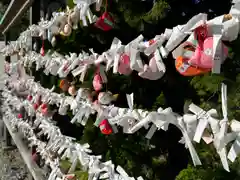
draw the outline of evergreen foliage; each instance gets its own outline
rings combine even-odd
[[[239,170],[239,159],[232,164],[230,174],[223,170],[221,163],[215,149],[202,143],[195,146],[203,163],[202,167],[193,167],[188,151],[184,146],[178,143],[181,137],[181,133],[175,126],[170,126],[167,132],[161,130],[156,132],[151,140],[144,138],[147,132],[144,128],[132,135],[124,134],[120,128],[118,133],[108,136],[101,134],[99,128],[93,125],[96,117],[92,115],[85,127],[70,124],[71,111],[68,116],[61,116],[56,114],[53,119],[57,121],[61,129],[64,134],[74,136],[82,143],[89,143],[94,154],[102,155],[103,160],[112,160],[114,164],[120,165],[126,170],[129,175],[137,177],[141,175],[144,179],[149,180],[157,179],[169,180],[173,179],[180,180],[222,180],[229,179],[236,180],[240,178]],[[240,68],[238,48],[240,40],[237,40],[230,45],[234,53],[232,59],[228,59],[223,66],[222,74],[218,75],[209,74],[193,77],[183,77],[176,72],[174,65],[174,60],[170,55],[165,61],[167,71],[163,78],[155,81],[146,80],[139,77],[135,71],[131,76],[116,75],[109,71],[107,72],[108,82],[106,89],[114,93],[118,93],[119,97],[114,104],[121,107],[127,107],[127,103],[124,94],[134,92],[135,107],[149,110],[155,110],[160,107],[172,107],[173,111],[183,115],[186,104],[193,102],[198,105],[207,110],[215,107],[221,115],[220,89],[222,81],[228,85],[228,108],[229,118],[240,119]],[[186,23],[192,16],[201,12],[208,12],[209,8],[213,10],[209,16],[220,15],[229,11],[230,7],[229,0],[221,1],[222,5],[216,0],[211,0],[196,4],[189,0],[178,1],[172,0],[156,0],[155,4],[150,0],[143,1],[139,0],[117,0],[119,1],[109,0],[107,10],[111,13],[115,20],[116,24],[115,28],[107,33],[91,25],[87,27],[82,27],[72,33],[70,37],[57,36],[57,46],[53,48],[46,40],[44,48],[54,50],[65,55],[71,52],[81,53],[82,51],[89,52],[89,48],[93,48],[96,53],[101,53],[107,50],[110,46],[114,37],[119,38],[125,45],[141,33],[148,40],[164,31],[165,28],[171,28],[179,24]],[[34,71],[34,66],[31,71],[35,77],[45,88],[50,88],[54,85],[58,88],[59,82],[59,77],[48,76],[44,75],[43,70]],[[69,76],[68,79],[77,83],[77,87],[87,87],[92,88],[91,84],[95,70],[93,66],[88,73],[84,84],[76,78]],[[78,173],[84,179],[88,176],[79,169]],[[98,15],[105,11],[104,7],[100,12],[93,12]],[[149,57],[141,56],[147,62]],[[57,88],[56,92],[61,93],[61,90]],[[184,10],[186,16],[181,16]],[[68,167],[67,161],[63,166]]]

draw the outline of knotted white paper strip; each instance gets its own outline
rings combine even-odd
[[[197,117],[199,120],[195,134],[193,140],[197,142],[198,143],[199,143],[203,135],[203,133],[205,129],[209,123],[210,119],[213,119],[212,115],[216,115],[217,114],[216,110],[212,109],[211,110],[207,112],[202,109],[194,104],[190,104],[189,106],[189,110],[195,114],[197,115]]]
[[[89,176],[93,175],[93,177],[97,177],[103,172],[107,172],[107,174],[112,174],[112,177],[117,180],[124,178],[123,175],[128,177],[126,174],[122,174],[125,171],[120,171],[121,174],[120,174],[113,173],[114,168],[110,168],[108,167],[112,167],[111,163],[102,163],[98,160],[102,157],[98,156],[92,156],[87,153],[91,153],[91,150],[88,149],[89,145],[87,144],[83,145],[72,143],[68,140],[70,139],[66,137],[67,138],[64,142],[69,144],[71,146],[66,145],[62,144],[63,148],[62,149],[66,148],[65,155],[67,152],[67,154],[74,163],[75,160],[74,155],[70,156],[72,152],[77,152],[80,162],[87,168],[89,168]],[[64,177],[64,175],[60,172],[59,165],[59,160],[55,159],[54,162],[50,159],[47,151],[51,149],[54,150],[54,145],[58,144],[54,141],[62,138],[63,141],[65,137],[61,135],[61,132],[51,127],[50,122],[43,119],[42,118],[41,122],[46,124],[39,127],[48,134],[48,133],[52,134],[48,137],[53,139],[49,141],[50,144],[46,145],[47,144],[41,142],[34,137],[33,136],[28,140],[31,140],[33,144],[38,146],[37,150],[40,152],[41,156],[46,158],[46,163],[50,164],[51,168],[52,166],[52,171],[48,179],[55,180],[55,179],[60,177]],[[75,149],[68,151],[66,147],[71,147],[75,148]],[[12,99],[12,97],[8,92],[7,96],[11,99]],[[106,175],[102,174],[101,177],[106,177]],[[18,124],[19,124],[19,120],[14,122]],[[30,128],[30,126],[23,126],[26,127]],[[9,115],[14,115],[11,113],[9,113]],[[53,133],[49,131],[54,131],[54,133]],[[97,168],[101,166],[101,169]],[[130,177],[129,177],[130,179],[135,179]],[[142,179],[140,176],[138,179]],[[60,148],[58,151],[60,152]],[[51,141],[53,144],[50,143]],[[36,116],[39,117],[41,116]],[[48,127],[50,128],[45,128]],[[47,147],[46,149],[44,148]]]
[[[187,24],[173,28],[173,30],[166,29],[164,34],[155,37],[156,42],[149,47],[143,45],[143,36],[138,37],[127,45],[117,48],[118,53],[114,52],[114,53],[111,52],[112,48],[107,52],[102,53],[102,55],[88,55],[87,60],[93,64],[106,61],[107,66],[105,70],[109,70],[111,66],[116,74],[120,55],[123,52],[130,56],[130,68],[139,72],[142,77],[154,80],[162,77],[162,75],[156,77],[161,73],[154,74],[154,67],[148,66],[143,66],[143,63],[139,55],[140,51],[144,51],[147,55],[154,51],[156,47],[160,47],[161,56],[166,57],[168,53],[178,46],[181,42],[188,34],[190,35],[195,28],[203,24],[206,20],[206,14],[199,14],[190,19]],[[76,56],[66,57],[61,60],[59,65],[57,58],[53,61],[41,56],[40,53],[37,58],[35,53],[35,57],[27,55],[24,59],[24,65],[31,64],[35,61],[38,69],[45,65],[46,71],[43,71],[47,74],[50,73],[56,75],[57,68],[61,77],[65,77],[71,70],[74,76],[81,75],[81,81],[84,81],[84,76],[90,64],[89,63],[82,65],[76,65],[78,61]],[[234,16],[229,20],[223,22],[224,16],[220,16],[207,22],[212,27],[219,25],[223,28],[212,28],[217,30],[218,31],[213,30],[211,34],[214,36],[214,46],[213,57],[221,57],[221,53],[220,39],[231,41],[235,40],[237,37],[239,29],[239,21],[238,17]],[[11,45],[5,48],[2,52],[7,55],[16,52],[20,49],[29,49],[27,43],[29,38],[31,40],[31,31],[40,33],[34,33],[40,35],[47,28],[52,27],[54,23],[56,23],[65,18],[66,13],[55,13],[52,22],[42,22],[37,26],[31,26],[26,32],[22,33],[15,45]],[[79,0],[75,2],[81,6],[82,14],[86,14],[89,8],[89,4],[95,3],[96,1]],[[217,60],[216,61],[212,72],[219,72],[221,63]],[[162,61],[160,64],[161,59],[157,58],[156,62],[159,69],[163,69],[162,71],[163,75],[165,71]],[[168,39],[165,49],[162,45],[162,41]],[[69,68],[65,69],[65,61],[70,62]],[[48,66],[46,62],[50,62],[49,66]],[[27,63],[28,61],[32,63]]]

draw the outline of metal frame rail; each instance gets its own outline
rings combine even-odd
[[[1,20],[0,27],[0,33],[3,33],[5,37],[5,45],[7,45],[11,40],[10,35],[11,27],[20,19],[24,12],[26,12],[29,8],[30,6],[30,24],[36,24],[40,20],[40,0],[11,0],[11,1],[6,11]],[[7,119],[3,117],[3,128],[1,128],[2,133],[1,133],[4,137],[4,139],[6,147],[3,147],[7,150],[11,150],[13,146],[12,145],[12,139],[15,144],[22,157],[23,160],[27,166],[30,173],[31,178],[34,180],[46,180],[45,174],[44,170],[39,167],[32,159],[32,149],[27,147],[27,145],[23,142],[22,137],[23,137],[20,132],[13,132],[11,128],[10,123]],[[7,60],[11,61],[11,57],[6,57],[5,60]]]
[[[40,168],[38,166],[32,159],[30,150],[28,148],[24,143],[21,137],[22,137],[20,133],[18,132],[13,132],[10,125],[9,121],[5,118],[3,116],[3,121],[5,125],[4,131],[6,132],[4,133],[9,133],[10,136],[5,136],[6,139],[5,139],[7,143],[11,142],[11,139],[9,138],[13,138],[12,139],[16,145],[24,161],[28,168],[30,173],[34,180],[46,180],[44,171]],[[11,144],[7,144],[8,146]]]
[[[24,12],[26,12],[30,7],[30,25],[38,23],[41,17],[44,17],[46,13],[47,7],[51,6],[51,3],[55,3],[59,1],[55,0],[11,0],[11,1],[5,13],[0,21],[0,33],[3,33],[5,37],[5,44],[7,45],[11,40],[10,35],[11,27],[20,19]],[[20,132],[13,132],[10,125],[9,121],[2,116],[3,122],[3,127],[0,127],[1,131],[0,136],[3,134],[6,145],[6,149],[10,150],[13,146],[12,145],[12,140],[13,140],[30,172],[31,177],[35,180],[46,180],[45,173],[32,159],[31,151],[32,149],[27,147],[22,140],[22,136]],[[32,38],[32,45],[35,43],[39,44],[40,40],[39,38]],[[5,60],[11,61],[11,57],[6,57]],[[65,2],[67,0],[61,0],[61,2]],[[40,52],[40,47],[36,51]]]

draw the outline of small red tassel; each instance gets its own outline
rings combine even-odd
[[[42,46],[40,52],[41,55],[44,56],[45,56],[44,44],[44,40],[42,38]]]
[[[24,118],[23,117],[22,114],[18,114],[17,118],[18,117],[20,119]]]

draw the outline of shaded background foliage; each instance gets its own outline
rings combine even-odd
[[[118,133],[108,136],[102,135],[98,128],[92,125],[96,117],[92,116],[85,127],[70,123],[71,111],[68,116],[62,116],[55,114],[53,119],[57,121],[58,125],[64,134],[76,137],[82,143],[88,142],[90,144],[94,154],[101,154],[104,160],[110,159],[116,164],[120,165],[126,170],[128,174],[136,177],[140,175],[148,180],[157,179],[169,180],[173,179],[182,180],[210,180],[239,179],[239,160],[232,164],[230,173],[224,171],[218,156],[213,146],[202,143],[196,145],[198,152],[203,163],[201,167],[193,167],[188,151],[178,142],[181,138],[181,134],[174,126],[170,126],[167,132],[161,130],[156,132],[151,140],[144,138],[147,132],[144,128],[132,135],[123,134],[120,128]],[[221,116],[220,86],[222,81],[228,85],[228,111],[230,119],[232,118],[239,119],[240,115],[240,95],[239,54],[235,53],[232,59],[228,59],[222,67],[222,73],[219,75],[208,74],[194,77],[184,77],[177,73],[174,66],[174,60],[171,55],[164,61],[167,67],[167,71],[163,78],[155,81],[146,80],[137,76],[137,72],[133,72],[131,76],[125,76],[113,74],[109,70],[108,75],[108,84],[105,90],[120,94],[119,98],[114,104],[121,107],[128,107],[125,98],[125,94],[133,92],[135,101],[135,107],[150,110],[155,110],[159,107],[171,107],[176,113],[183,114],[186,110],[186,105],[192,102],[206,109],[216,108]],[[192,16],[204,11],[209,14],[209,18],[229,12],[230,6],[230,0],[221,0],[221,3],[216,0],[201,1],[197,4],[191,0],[156,0],[155,4],[150,0],[143,1],[139,0],[117,0],[119,1],[109,0],[108,10],[114,18],[116,22],[116,27],[107,33],[90,25],[87,27],[82,27],[72,33],[70,37],[57,36],[57,46],[53,48],[46,40],[45,44],[45,48],[55,50],[62,54],[67,54],[71,52],[81,53],[84,49],[87,53],[89,48],[93,48],[95,52],[100,53],[107,50],[110,46],[114,37],[119,38],[124,45],[142,33],[147,40],[152,38],[157,34],[161,34],[167,28],[171,28],[179,24],[186,23]],[[33,67],[32,72],[36,79],[36,81],[40,81],[44,87],[50,88],[54,85],[58,86],[59,81],[59,77],[48,76],[44,75],[42,70],[35,72]],[[70,76],[68,78],[76,81],[79,87],[91,87],[94,71],[94,67],[92,67],[87,76],[86,82],[82,84],[78,80]],[[236,40],[230,44],[233,52],[237,52],[240,41]],[[148,62],[149,58],[141,54],[145,62]],[[95,12],[98,16],[105,10],[103,7],[101,12]],[[26,21],[22,21],[23,28],[27,26]],[[13,28],[13,33],[21,31]],[[52,11],[48,9],[48,15]]]
[[[20,21],[16,22],[16,24],[13,24],[15,25],[11,28],[10,35],[11,39],[9,40],[13,41],[17,39],[19,35],[22,31],[26,30],[27,26],[28,28],[29,22],[29,11],[27,11],[23,16]],[[4,14],[4,13],[6,10],[8,6],[11,1],[9,0],[1,0],[0,3],[0,16],[1,14],[0,19]],[[4,37],[1,32],[0,37],[0,41],[3,41],[4,39]]]

